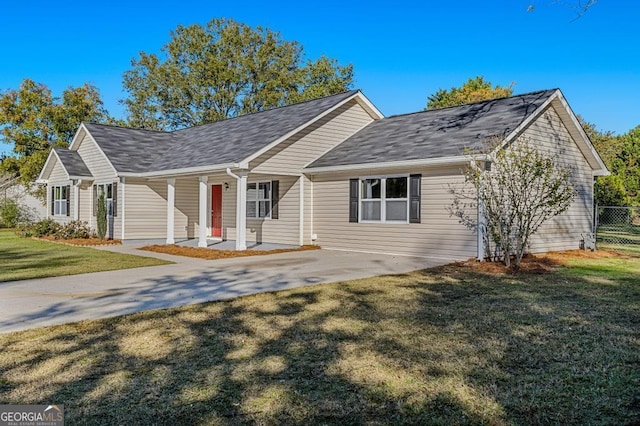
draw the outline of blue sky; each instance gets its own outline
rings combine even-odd
[[[90,82],[100,89],[106,107],[113,116],[121,117],[125,113],[117,101],[123,98],[121,77],[139,51],[156,52],[169,40],[169,31],[179,24],[205,23],[215,17],[228,17],[253,26],[261,25],[280,32],[285,39],[299,41],[311,59],[323,54],[354,65],[357,86],[386,116],[424,109],[427,96],[439,89],[459,85],[469,77],[481,75],[495,84],[507,85],[513,82],[516,93],[560,87],[574,110],[602,129],[623,133],[640,124],[640,33],[638,26],[640,1],[600,0],[582,18],[571,22],[575,15],[571,9],[552,0],[528,0],[357,2],[329,0],[323,2],[207,1],[131,1],[115,0],[110,2],[9,0],[2,6],[3,22],[0,28],[0,90],[15,88],[27,77],[48,85],[57,96],[64,88]],[[0,152],[10,150],[11,146],[0,144]],[[527,6],[534,3],[535,11],[527,13]]]

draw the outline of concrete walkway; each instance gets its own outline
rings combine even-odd
[[[176,264],[69,276],[0,283],[0,333],[89,319],[103,318],[136,312],[232,298],[256,293],[274,291],[309,285],[406,272],[436,266],[445,262],[417,258],[325,250],[303,251],[261,256],[216,260],[205,260],[138,251],[134,246],[105,246],[104,250],[155,257],[175,261]]]

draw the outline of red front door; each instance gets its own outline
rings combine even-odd
[[[222,185],[212,185],[212,189],[211,194],[212,194],[211,207],[211,237],[222,237]]]

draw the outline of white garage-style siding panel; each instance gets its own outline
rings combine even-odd
[[[300,173],[302,168],[328,151],[374,120],[360,104],[352,100],[267,152],[250,163],[253,173],[296,173]]]
[[[583,234],[592,232],[593,216],[593,180],[592,169],[581,152],[554,108],[551,106],[526,129],[521,137],[553,158],[559,165],[572,170],[572,182],[577,192],[577,196],[571,206],[565,213],[551,219],[541,227],[537,234],[533,236],[530,245],[530,252],[540,252],[573,249],[578,249]]]
[[[462,260],[476,256],[476,234],[460,224],[456,218],[450,216],[447,208],[451,203],[451,197],[448,190],[450,184],[462,184],[464,180],[459,167],[404,170],[400,173],[422,173],[421,186],[421,223],[401,224],[366,223],[349,223],[349,179],[362,176],[393,175],[393,172],[382,170],[370,170],[356,174],[317,175],[313,177],[313,231],[318,237],[317,242],[322,248],[375,252],[453,260]]]

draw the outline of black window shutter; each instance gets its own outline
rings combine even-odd
[[[112,192],[112,196],[113,216],[116,217],[117,217],[117,198],[118,200],[117,191],[117,183],[115,182],[113,183]]]
[[[271,182],[271,219],[279,219],[279,205],[278,207],[279,199],[279,180],[275,180]]]
[[[359,183],[359,179],[355,178],[349,180],[349,222],[358,222],[358,215],[359,199],[358,195]]]
[[[51,210],[51,214],[52,216],[55,215],[55,186],[52,186],[51,189],[51,207],[50,205]]]
[[[66,216],[70,216],[70,185],[67,185],[66,188],[66,195],[65,193],[66,199]]]
[[[421,174],[411,174],[410,177],[410,202],[409,223],[421,223]]]
[[[93,215],[95,218],[97,211],[98,202],[97,189],[97,185],[93,185]]]

